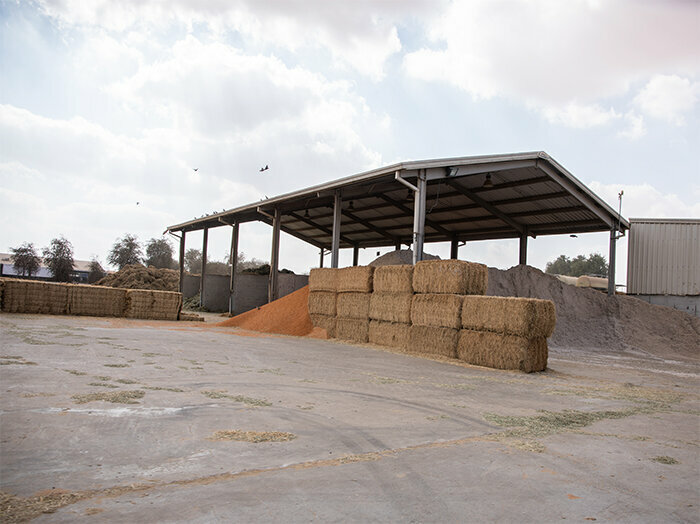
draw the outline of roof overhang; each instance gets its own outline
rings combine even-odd
[[[271,223],[271,214],[279,208],[282,231],[320,248],[331,248],[334,198],[336,192],[343,198],[340,247],[376,247],[411,243],[413,236],[413,194],[397,177],[412,184],[421,172],[427,179],[425,242],[464,241],[496,239],[616,230],[629,230],[629,223],[544,151],[525,153],[454,158],[404,162],[380,168],[171,226],[166,229],[170,232],[185,232],[255,221]],[[487,174],[492,184],[485,184]]]

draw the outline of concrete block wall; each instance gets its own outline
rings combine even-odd
[[[235,278],[235,307],[234,314],[239,314],[261,306],[267,303],[268,293],[268,275],[237,274]],[[219,275],[207,275],[205,279],[205,307],[211,311],[228,311],[229,291],[229,276]],[[307,285],[309,276],[303,275],[279,274],[279,294],[280,298]],[[200,289],[200,276],[185,274],[184,279],[183,297],[187,298],[197,295]]]

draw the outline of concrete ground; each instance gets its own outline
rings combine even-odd
[[[624,522],[699,522],[700,502],[698,360],[659,360],[646,355],[551,348],[548,372],[529,375],[479,368],[394,353],[374,347],[302,338],[257,335],[196,322],[155,322],[0,313],[0,506],[5,523],[34,517],[39,522],[218,522],[252,521],[513,522],[605,521]]]

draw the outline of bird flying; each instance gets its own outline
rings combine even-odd
[[[196,172],[197,172],[199,168],[193,168],[193,171]]]
[[[269,166],[267,165],[263,166],[265,167],[260,168],[259,172],[260,171],[261,172],[265,171],[269,169]]]

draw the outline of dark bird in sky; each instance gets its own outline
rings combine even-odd
[[[259,171],[261,172],[265,171],[269,169],[269,166],[268,165],[264,165],[266,166],[262,168],[261,167]]]
[[[141,203],[137,201],[136,204],[137,205],[139,205]]]
[[[196,172],[197,172],[199,168],[193,168],[193,171]]]

